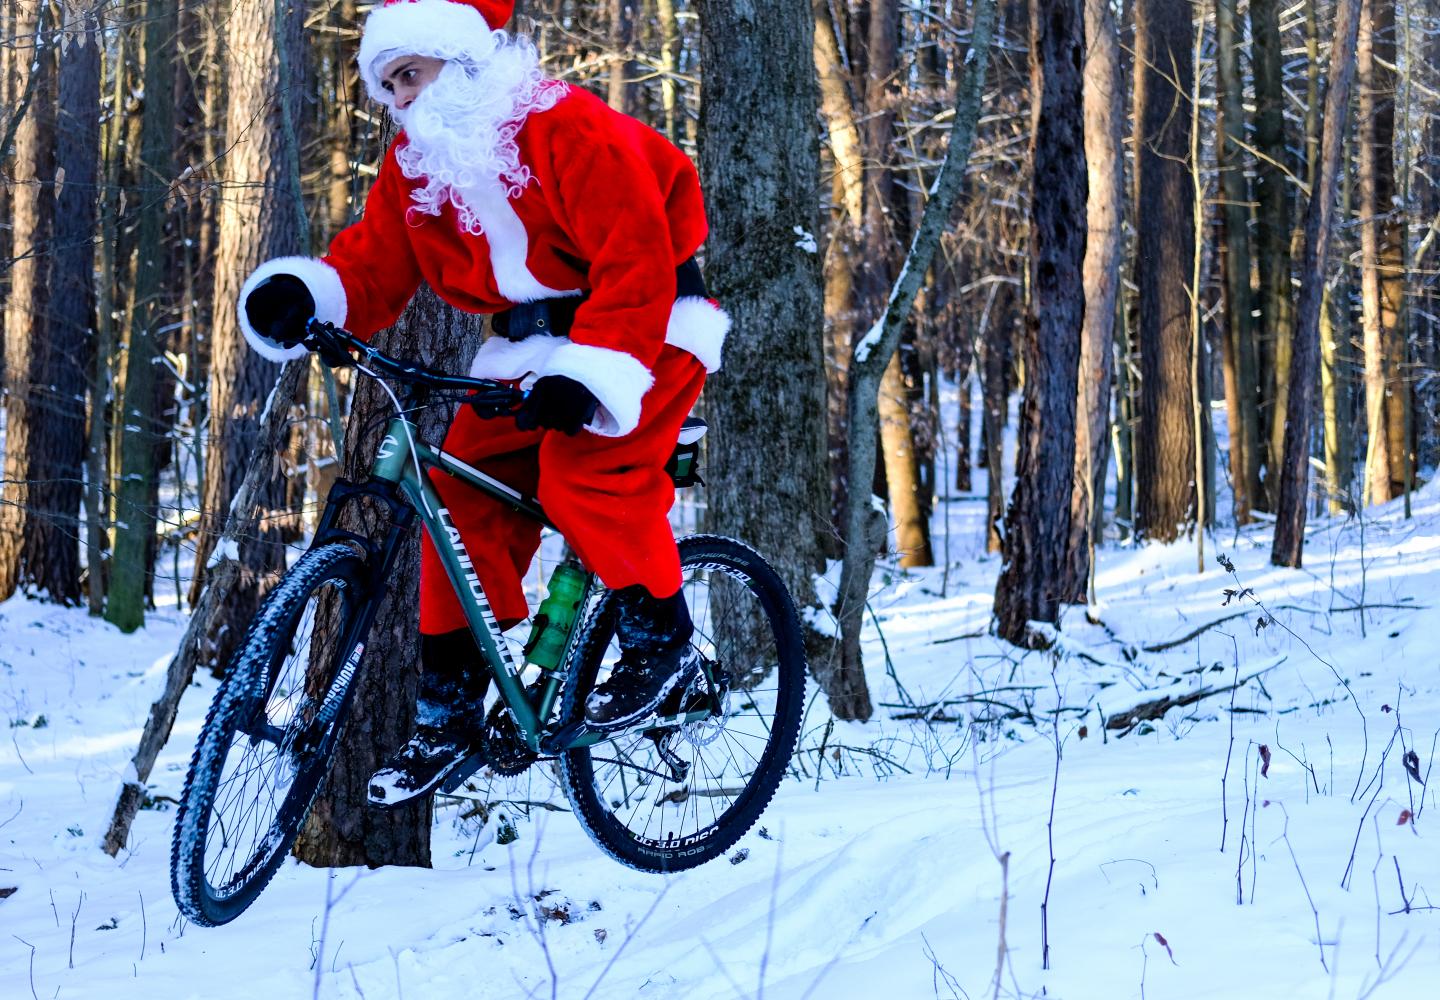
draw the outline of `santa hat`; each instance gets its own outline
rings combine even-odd
[[[374,9],[366,20],[358,57],[360,73],[372,98],[388,105],[391,97],[380,86],[380,74],[387,62],[404,55],[419,55],[447,60],[483,61],[494,51],[499,41],[497,34],[508,22],[514,10],[514,0],[385,0],[384,4]]]

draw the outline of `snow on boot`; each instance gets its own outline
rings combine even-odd
[[[651,714],[676,686],[688,682],[697,674],[701,657],[691,644],[693,625],[681,591],[667,598],[654,598],[640,585],[618,591],[619,611],[616,633],[622,653],[609,678],[592,690],[585,702],[585,720],[593,729],[608,730],[628,726]]]
[[[370,777],[368,795],[371,805],[392,807],[432,793],[462,767],[484,750],[484,698],[489,678],[480,668],[481,656],[468,629],[437,636],[422,636],[422,665],[415,734]]]
[[[415,734],[373,774],[369,782],[368,799],[371,804],[383,807],[394,807],[432,793],[459,767],[482,750],[482,733],[465,734],[421,724],[417,726]]]

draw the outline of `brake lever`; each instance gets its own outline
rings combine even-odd
[[[519,390],[507,390],[505,399],[502,403],[478,392],[465,400],[483,420],[513,415],[518,412],[529,395],[529,390],[521,389]]]
[[[307,323],[306,336],[302,343],[310,350],[316,353],[324,364],[332,368],[348,366],[354,364],[354,358],[345,347],[337,343],[330,335],[333,331],[333,325],[313,318]]]

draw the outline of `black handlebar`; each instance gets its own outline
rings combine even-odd
[[[452,375],[436,371],[414,362],[394,358],[378,350],[348,331],[329,323],[311,319],[307,325],[304,346],[318,353],[332,367],[342,365],[364,366],[377,376],[417,388],[470,393],[464,400],[483,415],[500,415],[513,412],[529,394],[509,383],[494,380]]]

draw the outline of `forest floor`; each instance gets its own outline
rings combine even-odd
[[[1272,569],[1265,526],[1208,537],[1205,571],[1197,574],[1195,545],[1105,546],[1099,557],[1098,606],[1068,613],[1054,652],[1021,652],[986,635],[998,559],[979,550],[984,501],[961,496],[939,506],[937,545],[949,568],[877,571],[864,649],[877,710],[869,724],[833,723],[819,697],[810,701],[796,770],[758,825],[726,859],[668,880],[629,871],[601,855],[570,815],[546,767],[480,788],[480,798],[554,806],[501,805],[483,825],[460,799],[440,801],[431,870],[323,871],[289,862],[248,913],[220,930],[186,926],[169,897],[168,867],[173,805],[214,681],[204,676],[184,698],[175,733],[151,780],[157,808],[139,813],[129,848],[112,861],[97,847],[124,772],[184,621],[172,606],[128,638],[77,610],[12,599],[0,608],[0,896],[0,997],[59,997],[523,997],[991,997],[1003,940],[998,995],[1088,999],[1426,996],[1440,973],[1440,851],[1426,843],[1440,809],[1427,785],[1440,731],[1440,487],[1430,485],[1405,520],[1398,502],[1359,518],[1312,521],[1303,571]],[[1165,696],[1182,703],[1130,729],[1106,729],[1105,722]],[[507,812],[519,838],[501,846],[495,834]]]

